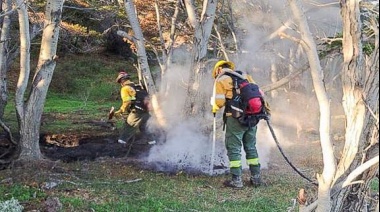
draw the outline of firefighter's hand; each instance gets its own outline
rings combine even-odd
[[[114,107],[112,106],[109,112],[108,116],[108,120],[111,120],[113,118],[114,114],[115,110],[114,112]]]
[[[264,106],[267,113],[269,116],[271,113],[271,109],[269,103],[266,101],[264,101]]]
[[[219,107],[218,106],[214,104],[212,107],[212,113],[216,114],[215,113],[219,110]]]
[[[115,112],[114,113],[114,117],[118,118],[122,117],[122,112],[123,111],[119,110]]]

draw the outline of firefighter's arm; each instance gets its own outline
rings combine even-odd
[[[221,108],[225,105],[226,100],[225,91],[226,93],[225,84],[224,86],[223,82],[216,82],[214,86],[214,93],[213,98],[211,103],[212,107],[212,112],[215,113]]]
[[[266,111],[268,115],[271,115],[271,109],[269,104],[265,99],[264,101],[264,106]]]
[[[117,116],[122,114],[126,112],[129,108],[132,102],[135,98],[135,93],[134,89],[129,86],[124,86],[121,90],[121,94],[122,104],[119,109],[119,110],[115,112],[116,117]]]

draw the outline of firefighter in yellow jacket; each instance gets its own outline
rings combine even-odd
[[[125,118],[124,127],[118,139],[118,143],[125,144],[133,138],[138,130],[145,131],[145,127],[146,123],[150,117],[148,106],[148,102],[144,104],[148,107],[144,109],[140,109],[133,106],[136,99],[136,91],[134,88],[134,83],[130,80],[130,76],[125,71],[120,71],[115,81],[120,84],[121,88],[120,92],[122,103],[119,110],[114,113],[115,116],[121,116]]]
[[[212,107],[212,112],[215,114],[220,108],[225,107],[225,122],[226,126],[225,145],[229,162],[230,173],[232,178],[224,182],[225,186],[236,188],[243,188],[242,173],[242,165],[241,156],[242,158],[241,149],[243,148],[246,154],[246,160],[250,170],[251,175],[250,182],[254,187],[260,186],[261,182],[260,166],[258,153],[256,147],[256,138],[257,126],[251,127],[241,125],[238,120],[232,117],[229,109],[226,103],[233,98],[233,79],[229,76],[222,73],[234,71],[235,65],[231,62],[222,60],[217,62],[212,72],[212,76],[215,80],[213,94],[211,101]],[[251,82],[253,82],[252,76],[246,75],[246,79]]]

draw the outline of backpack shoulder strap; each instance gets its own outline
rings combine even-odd
[[[227,68],[221,70],[223,71],[220,73],[220,77],[222,75],[227,75],[231,77],[236,77],[242,79],[247,79],[241,74],[240,70],[239,72],[237,71],[233,71],[230,69],[225,69]]]

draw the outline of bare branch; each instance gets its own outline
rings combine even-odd
[[[122,37],[126,38],[132,42],[135,43],[137,42],[137,40],[134,36],[130,36],[129,34],[124,31],[120,30],[117,31],[117,35],[118,35]]]
[[[96,8],[84,8],[69,6],[63,6],[63,8],[67,8],[72,9],[85,11],[83,10],[96,10]]]
[[[17,143],[13,137],[10,129],[0,118],[0,125],[4,130],[5,131],[6,131],[9,138],[11,142],[15,145],[17,145]]]
[[[378,155],[373,158],[367,161],[358,167],[348,175],[348,176],[344,182],[342,186],[343,189],[345,187],[352,184],[354,179],[368,169],[374,165],[378,164],[379,162],[379,155]]]
[[[333,6],[331,5],[335,6],[333,5],[339,6],[339,1],[329,3],[323,4],[320,3],[315,1],[310,1],[310,4],[314,6],[320,7]]]
[[[310,212],[315,210],[318,205],[318,200],[317,200],[313,202],[307,206],[301,205],[299,209],[301,209],[298,211],[303,212]]]
[[[219,32],[218,28],[216,24],[214,24],[214,29],[217,35],[217,37],[220,43],[221,48],[221,52],[222,51],[224,56],[226,60],[229,60],[228,54],[226,53],[226,49],[222,41],[222,38]]]
[[[263,86],[261,88],[263,92],[268,92],[272,90],[276,89],[284,85],[297,76],[305,71],[309,68],[309,65],[307,64],[300,69],[291,73],[285,77],[278,81],[269,85]]]
[[[331,44],[336,41],[340,41],[341,43],[343,40],[343,38],[331,38],[325,37],[327,38],[322,38],[319,40],[326,42],[327,44]]]
[[[286,38],[293,41],[297,43],[299,43],[303,46],[307,46],[307,44],[302,40],[286,34],[282,32],[281,33],[280,31],[279,36],[281,39]]]

